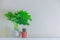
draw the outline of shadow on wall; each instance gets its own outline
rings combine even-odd
[[[0,26],[0,37],[16,37],[13,35],[15,35],[14,31],[10,31],[12,30],[8,27],[4,28]]]

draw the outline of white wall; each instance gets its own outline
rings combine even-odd
[[[3,14],[7,11],[9,10],[15,11],[19,9],[23,9],[26,10],[31,13],[30,14],[31,14],[33,21],[31,22],[29,27],[27,27],[28,37],[33,37],[34,39],[35,37],[60,37],[60,0],[1,0],[1,2],[0,2],[1,4],[0,4],[1,6],[0,6],[0,13],[1,15],[0,16],[1,16],[1,20],[4,20],[0,24],[2,23],[3,26],[6,23],[7,25],[4,26],[3,27],[11,25],[11,24],[8,24],[10,22],[6,23],[6,19],[4,19],[2,18],[3,16],[1,16]],[[5,23],[2,23],[4,21]],[[20,27],[21,27],[21,26]]]

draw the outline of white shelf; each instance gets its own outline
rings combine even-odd
[[[0,38],[0,40],[60,40],[60,38]]]

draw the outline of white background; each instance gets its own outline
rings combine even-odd
[[[7,33],[9,32],[9,33],[12,33],[10,31],[13,30],[13,24],[12,23],[10,23],[10,21],[6,20],[6,18],[4,17],[4,13],[8,11],[11,10],[11,11],[16,11],[16,10],[19,10],[22,9],[28,11],[31,15],[33,20],[32,22],[30,22],[30,26],[25,28],[27,28],[27,32],[28,32],[28,37],[31,37],[31,38],[38,38],[38,37],[60,37],[60,0],[0,0],[0,25],[1,27],[6,28],[5,30],[7,29],[8,31],[6,31],[7,33],[5,34],[7,36]],[[20,31],[22,26],[19,26],[20,29]],[[11,36],[13,35],[10,34]],[[8,29],[10,27],[10,29]],[[7,28],[8,27],[8,28]],[[2,30],[2,29],[1,29]],[[1,31],[0,32],[1,32]],[[2,35],[3,35],[3,34]],[[9,35],[9,34],[8,34]]]

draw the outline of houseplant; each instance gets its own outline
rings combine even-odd
[[[21,33],[22,37],[22,38],[26,38],[27,36],[26,28],[23,28]]]
[[[18,32],[19,32],[18,24],[19,25],[25,25],[23,26],[28,25],[29,25],[29,20],[32,21],[31,15],[26,11],[22,10],[21,10],[14,12],[14,13],[9,11],[4,15],[6,16],[8,20],[12,21],[14,24],[14,30]],[[23,28],[22,27],[22,29],[23,29]]]

